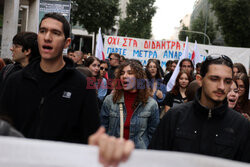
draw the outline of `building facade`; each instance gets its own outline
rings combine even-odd
[[[39,20],[39,14],[40,0],[0,0],[0,54],[1,58],[12,58],[10,48],[12,45],[12,40],[13,36],[20,32],[25,31],[38,32]],[[94,33],[88,33],[85,29],[78,25],[74,25],[72,28],[72,42],[71,47],[76,50],[81,50],[88,53],[94,53]],[[121,15],[116,18],[118,20],[126,17],[126,7],[129,0],[120,0],[119,6],[121,11]],[[103,32],[108,35],[117,35],[119,27],[119,23],[107,32]]]
[[[1,46],[0,50],[2,58],[7,57],[7,58],[11,58],[11,54],[10,50],[9,50],[12,44],[12,39],[14,35],[18,32],[24,31],[28,31],[37,32],[38,30],[39,5],[39,0],[0,0],[0,6],[1,4],[0,13],[0,39]]]
[[[180,21],[180,25],[177,27],[175,27],[175,32],[171,37],[170,39],[173,40],[179,40],[179,33],[183,26],[189,27],[190,25],[190,20],[191,14],[186,14]]]
[[[191,27],[192,21],[196,19],[199,16],[200,12],[203,12],[203,14],[206,18],[208,16],[209,19],[212,20],[215,30],[215,36],[216,38],[212,41],[211,42],[216,45],[224,45],[224,41],[223,37],[221,33],[218,29],[216,29],[217,20],[218,20],[214,13],[211,9],[211,3],[210,5],[209,0],[196,0],[193,11],[191,15],[190,24],[189,28]],[[206,21],[208,20],[204,20],[204,22]]]

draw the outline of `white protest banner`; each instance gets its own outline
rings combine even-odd
[[[105,36],[104,41],[104,50],[105,58],[107,58],[109,53],[118,53],[128,58],[133,59],[137,59],[141,61],[143,65],[147,64],[148,59],[153,58],[159,59],[161,62],[161,66],[165,71],[166,66],[166,62],[169,60],[179,59],[185,47],[185,42],[173,40],[151,40],[135,38],[116,36]],[[207,55],[213,53],[224,54],[228,56],[232,59],[234,63],[239,62],[243,64],[248,70],[249,66],[250,49],[248,48],[224,47],[211,45],[207,45],[197,44],[198,52],[204,61]],[[194,43],[189,43],[189,57],[191,59],[194,48]]]
[[[3,167],[102,167],[98,160],[98,151],[96,147],[84,145],[68,143],[48,141],[36,140],[10,137],[6,137],[0,136],[0,166]],[[123,167],[136,167],[140,166],[147,167],[164,167],[168,166],[177,167],[244,167],[249,167],[249,164],[245,163],[212,157],[193,154],[176,152],[164,151],[142,150],[134,150],[128,161],[118,166]]]

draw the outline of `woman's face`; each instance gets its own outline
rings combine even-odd
[[[103,77],[105,76],[107,71],[108,71],[108,65],[106,63],[102,63],[100,66],[100,76]]]
[[[187,87],[189,83],[188,77],[187,74],[184,73],[180,76],[179,80],[179,84],[181,88],[187,88]]]
[[[238,100],[239,96],[239,90],[236,85],[235,82],[232,82],[232,84],[230,88],[230,92],[228,93],[227,98],[229,108],[234,108]]]
[[[100,70],[100,62],[96,60],[94,60],[94,61],[89,67],[90,70],[93,76],[97,76]]]
[[[239,97],[243,96],[245,93],[245,86],[243,81],[241,80],[236,80],[236,81],[238,85],[239,93]]]
[[[155,63],[154,62],[150,62],[152,63],[149,63],[148,70],[150,73],[152,77],[152,78],[156,78],[155,77],[157,73],[157,67]]]
[[[120,79],[122,87],[125,91],[134,92],[136,92],[136,77],[129,64],[127,67],[126,65],[123,69],[122,71],[121,69]]]

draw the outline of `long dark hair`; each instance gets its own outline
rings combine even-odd
[[[151,80],[152,78],[152,77],[148,69],[149,68],[149,64],[152,62],[156,65],[157,69],[156,75],[155,78],[156,80],[160,80],[158,79],[162,80],[162,77],[160,71],[160,65],[157,61],[156,59],[149,59],[147,64],[146,67],[146,71],[145,69],[147,76],[147,78]]]
[[[171,91],[171,93],[177,96],[178,95],[180,91],[179,90],[180,87],[179,80],[182,75],[182,74],[186,74],[188,78],[189,82],[189,84],[192,80],[191,76],[190,75],[190,74],[185,71],[180,71],[176,79],[175,84]]]
[[[244,84],[245,90],[245,92],[243,96],[239,97],[239,106],[240,104],[243,108],[246,103],[247,105],[248,100],[249,88],[249,79],[247,75],[248,74],[242,73],[238,73],[234,78],[234,80],[242,80]]]

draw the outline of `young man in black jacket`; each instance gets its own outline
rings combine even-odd
[[[201,70],[201,77],[197,79],[201,81],[202,86],[197,93],[196,100],[174,107],[168,111],[161,121],[153,137],[149,146],[149,149],[178,151],[208,155],[246,162],[250,162],[250,122],[235,111],[229,108],[226,98],[228,92],[229,92],[232,81],[233,71],[232,72],[233,64],[231,59],[224,55],[211,55],[202,63]]]
[[[0,93],[1,91],[2,86],[3,88],[4,83],[10,75],[11,74],[22,69],[30,63],[28,62],[30,62],[37,57],[41,57],[40,56],[37,43],[37,34],[33,32],[19,32],[21,33],[17,33],[13,38],[12,42],[12,46],[10,49],[12,53],[13,61],[16,63],[14,64],[10,64],[5,66],[0,72]]]
[[[120,55],[117,53],[110,53],[108,57],[109,58],[109,62],[110,66],[108,71],[108,75],[109,79],[114,79],[115,77],[115,71],[120,64]]]
[[[62,15],[55,13],[48,13],[43,18],[39,26],[38,39],[38,46],[41,57],[33,61],[22,70],[10,76],[6,82],[0,102],[1,112],[2,117],[10,120],[16,129],[22,133],[26,137],[31,138],[71,142],[82,143],[87,143],[88,136],[95,132],[99,126],[99,121],[96,95],[95,90],[86,89],[87,82],[85,77],[78,72],[74,67],[73,62],[69,59],[62,56],[63,49],[68,47],[71,41],[69,37],[70,29],[69,23]]]

